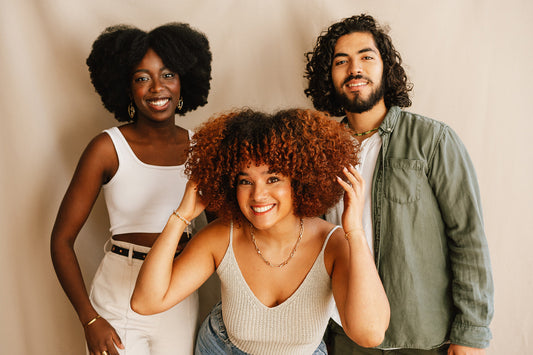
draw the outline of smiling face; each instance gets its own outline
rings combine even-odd
[[[261,230],[265,230],[284,222],[288,222],[294,225],[294,221],[299,219],[294,215],[291,179],[283,175],[271,172],[267,165],[259,165],[252,164],[242,170],[237,177],[237,200],[242,213],[247,220],[253,224],[256,229]]]
[[[383,71],[383,62],[374,41],[372,34],[365,32],[354,32],[340,37],[337,41],[335,46],[331,72],[332,81],[335,88],[337,98],[346,111],[356,113],[366,112],[382,101],[384,102],[383,95],[382,79]]]
[[[175,112],[180,96],[180,82],[178,74],[165,67],[161,58],[151,49],[149,49],[139,64],[134,68],[132,78],[131,89],[137,112],[137,118],[145,118],[158,121],[169,119],[174,117]]]

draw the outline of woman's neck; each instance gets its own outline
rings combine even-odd
[[[300,232],[301,227],[300,227],[302,219],[296,216],[292,216],[291,218],[286,218],[267,229],[263,229],[259,230],[249,223],[248,224],[245,229],[245,233],[247,233],[250,239],[253,232],[255,240],[268,247],[284,248],[284,247],[293,245]]]

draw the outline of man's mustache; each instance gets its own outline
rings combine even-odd
[[[372,83],[372,80],[360,74],[356,75],[350,75],[344,80],[343,84],[345,84],[352,80],[358,80],[362,79],[368,81],[370,83]]]

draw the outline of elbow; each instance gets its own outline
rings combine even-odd
[[[359,345],[366,348],[370,348],[378,346],[383,342],[385,338],[385,334],[388,327],[388,321],[381,324],[376,324],[372,325],[367,323],[366,326],[362,327],[361,326],[353,328],[345,329],[347,335],[355,342]]]
[[[383,341],[385,336],[385,332],[369,332],[369,334],[363,335],[358,336],[356,339],[351,339],[353,340],[359,345],[366,348],[372,348],[380,345]]]
[[[151,315],[157,313],[152,310],[143,302],[134,294],[133,295],[130,301],[130,306],[133,311],[138,314],[143,315]]]

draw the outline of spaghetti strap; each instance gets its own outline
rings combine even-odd
[[[230,225],[230,232],[229,247],[233,246],[232,245],[233,233],[233,220],[231,220]]]
[[[330,230],[326,238],[322,247],[321,252],[322,253],[324,252],[325,248],[326,247],[329,240],[334,231],[342,227],[338,225],[336,225]]]

